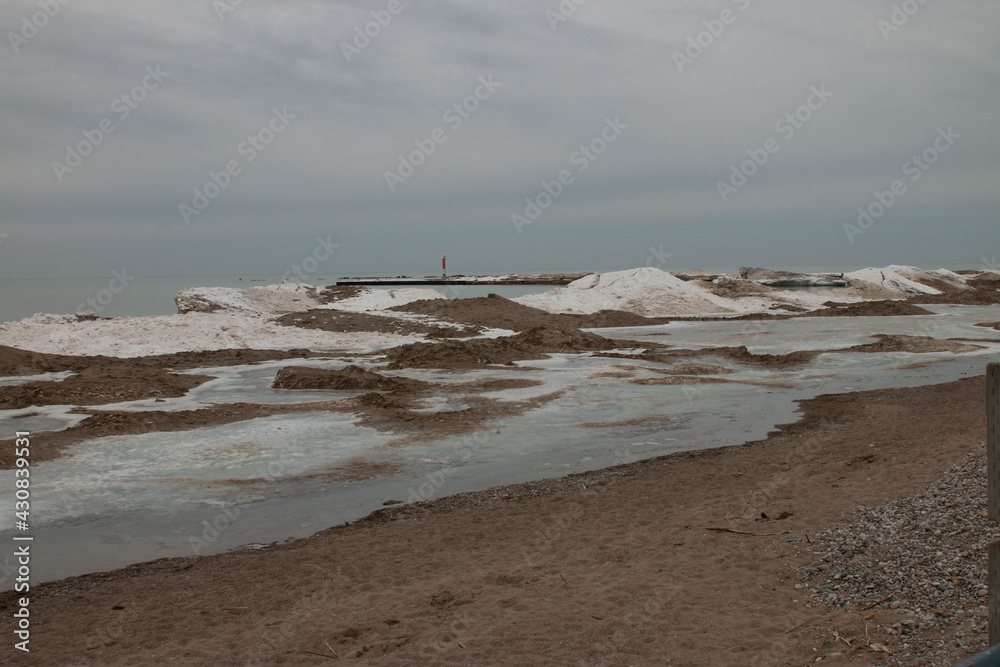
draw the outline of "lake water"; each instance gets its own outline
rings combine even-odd
[[[196,287],[221,287],[244,288],[281,283],[281,276],[243,276],[136,277],[122,290],[116,280],[111,287],[120,291],[115,295],[109,287],[110,278],[0,280],[0,322],[16,321],[37,313],[68,314],[79,312],[97,313],[105,317],[168,315],[176,313],[175,295],[181,290]],[[550,290],[553,286],[530,285],[524,286],[427,286],[451,298],[481,297],[493,293],[509,298]],[[333,285],[340,276],[317,276],[311,277],[311,285]]]

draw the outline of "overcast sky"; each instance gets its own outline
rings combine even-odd
[[[326,256],[316,238],[340,245],[318,271],[325,274],[434,273],[446,251],[451,272],[609,270],[648,265],[672,269],[750,265],[781,267],[911,264],[974,266],[1000,252],[1000,38],[1000,5],[993,0],[906,1],[909,16],[888,1],[716,0],[573,0],[536,2],[251,0],[72,0],[42,13],[38,0],[0,2],[0,278],[104,276],[123,266],[140,275],[279,274],[306,256]],[[877,190],[888,203],[884,215],[851,232],[859,207],[872,208]],[[399,161],[419,148],[435,148],[412,172]],[[934,165],[911,162],[926,152]],[[535,212],[524,199],[548,206]]]

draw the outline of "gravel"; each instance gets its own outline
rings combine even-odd
[[[1000,539],[1000,528],[987,522],[986,446],[977,448],[943,477],[918,494],[877,508],[859,508],[856,513],[833,529],[812,538],[813,563],[799,570],[801,582],[795,586],[811,595],[809,606],[829,605],[866,616],[879,610],[887,610],[864,622],[872,627],[869,635],[860,634],[860,645],[885,655],[880,665],[951,665],[987,647],[987,580],[988,544]]]

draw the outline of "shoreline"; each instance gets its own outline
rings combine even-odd
[[[675,656],[678,665],[721,638],[737,663],[758,654],[801,661],[819,643],[817,627],[844,622],[844,610],[819,611],[789,602],[795,594],[784,563],[804,560],[805,534],[829,528],[858,505],[874,505],[917,492],[979,444],[982,377],[938,385],[821,396],[801,402],[802,418],[759,440],[732,447],[690,451],[554,479],[512,485],[379,510],[362,519],[285,545],[192,558],[165,559],[39,585],[33,599],[45,624],[37,626],[38,657],[80,656],[79,652],[49,653],[50,646],[86,643],[88,661],[114,661],[143,652],[148,659],[303,662],[323,659],[296,651],[326,652],[325,640],[344,657],[352,651],[396,664],[428,659],[440,663],[547,659],[622,662]],[[724,607],[714,576],[730,579],[740,571],[747,580],[735,585],[748,607],[712,610],[697,597]],[[536,653],[538,640],[511,635],[525,620],[531,629],[558,626],[567,639]],[[679,618],[694,613],[709,627],[729,627],[724,636],[707,637]],[[651,635],[664,616],[675,619],[664,631],[684,648],[673,652]],[[285,633],[262,644],[252,639],[252,631],[270,628],[275,620]],[[772,589],[759,601],[746,583],[764,577]],[[577,588],[601,611],[582,616]],[[330,627],[291,628],[315,616]],[[0,594],[0,610],[9,614],[14,594]],[[761,512],[786,519],[762,524],[753,520]],[[221,637],[245,637],[243,650]],[[953,413],[950,418],[930,414],[929,407]],[[791,635],[783,633],[805,619],[808,624]],[[687,488],[666,483],[666,479],[687,480]],[[73,621],[86,611],[96,622]],[[195,627],[207,613],[210,629]],[[645,617],[640,630],[626,620]],[[654,521],[659,508],[667,509],[662,522]],[[877,436],[872,460],[868,439]],[[258,593],[274,603],[259,606]],[[757,532],[759,538],[726,532]],[[825,497],[815,488],[830,483]],[[653,580],[670,583],[648,590]],[[443,623],[452,640],[437,632]],[[147,627],[154,616],[163,627]]]

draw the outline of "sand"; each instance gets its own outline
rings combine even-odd
[[[279,370],[272,385],[276,389],[314,389],[361,391],[381,390],[390,391],[410,391],[427,387],[429,383],[411,379],[390,377],[353,365],[340,370],[330,370],[307,367],[286,367]]]
[[[392,311],[427,315],[438,319],[480,327],[495,327],[520,332],[538,326],[546,326],[562,328],[593,328],[646,326],[665,323],[671,320],[663,318],[649,318],[633,313],[615,310],[605,310],[585,315],[552,313],[515,302],[495,294],[491,294],[486,297],[445,300],[418,301],[391,308]]]
[[[876,506],[919,490],[984,441],[982,377],[937,386],[822,397],[803,403],[804,418],[764,440],[738,447],[686,453],[560,479],[500,488],[383,510],[355,524],[333,528],[292,544],[194,559],[171,559],[47,584],[34,588],[32,653],[18,661],[27,664],[325,664],[334,656],[384,665],[439,664],[671,664],[675,665],[810,664],[819,646],[825,663],[845,664],[847,650],[832,633],[857,640],[858,631],[893,649],[887,630],[898,616],[888,609],[865,621],[870,611],[809,606],[794,586],[798,567],[813,560],[805,535],[830,528],[859,505]],[[882,655],[863,648],[853,655],[853,664],[872,664]],[[0,595],[0,610],[10,613],[13,595]],[[981,648],[982,637],[965,654]]]
[[[809,314],[809,316],[820,317],[851,317],[866,316],[879,317],[902,316],[932,315],[930,311],[907,302],[887,300],[856,303],[847,303],[827,302],[828,307]]]
[[[0,410],[17,409],[33,406],[56,405],[88,406],[156,398],[179,397],[212,378],[204,375],[177,374],[168,371],[213,366],[240,365],[278,359],[311,357],[317,355],[306,350],[226,350],[162,355],[132,359],[98,356],[92,357],[37,353],[0,346],[0,376],[28,376],[61,371],[73,371],[73,375],[61,381],[41,380],[17,385],[0,387]]]
[[[633,347],[644,348],[656,348],[657,344],[608,339],[593,333],[547,326],[537,326],[513,336],[493,339],[478,339],[463,341],[450,341],[439,343],[414,343],[393,348],[384,354],[390,369],[413,368],[467,369],[484,367],[497,364],[512,365],[516,361],[544,358],[549,353],[565,353],[599,351]]]
[[[846,663],[873,664],[883,656],[865,647],[854,653],[834,633],[855,644],[899,649],[889,629],[903,617],[892,609],[816,605],[794,585],[815,559],[808,535],[835,529],[859,505],[874,507],[919,491],[983,442],[982,377],[937,386],[821,397],[803,403],[803,418],[758,443],[675,455],[578,475],[397,506],[294,543],[194,559],[171,559],[35,587],[32,652],[24,664],[323,664],[332,659],[354,659],[388,665],[437,664],[697,665]],[[636,378],[634,365],[602,373],[646,384],[726,383],[734,365],[794,369],[827,352],[971,352],[980,346],[909,336],[888,336],[845,350],[805,350],[783,355],[752,354],[746,347],[686,350],[595,335],[580,328],[660,324],[680,313],[821,308],[803,316],[887,316],[927,314],[920,303],[998,303],[997,277],[892,267],[852,276],[850,292],[886,299],[862,304],[826,302],[819,294],[797,301],[742,279],[690,285],[643,269],[604,279],[596,274],[549,298],[444,300],[414,289],[388,294],[353,288],[187,294],[193,313],[166,318],[34,317],[3,328],[0,339],[43,350],[100,351],[118,356],[66,356],[0,347],[0,376],[72,371],[71,378],[0,388],[0,407],[62,404],[97,406],[127,400],[182,395],[208,377],[178,374],[182,370],[288,358],[274,385],[286,391],[332,389],[367,392],[341,400],[277,405],[232,404],[169,412],[81,408],[88,418],[63,431],[34,438],[34,462],[65,456],[72,444],[91,437],[190,429],[293,412],[325,410],[355,414],[358,423],[398,436],[388,447],[480,431],[560,397],[558,391],[522,401],[481,395],[540,384],[510,377],[424,383],[394,374],[396,368],[478,369],[572,352],[672,364],[653,378]],[[193,352],[187,347],[294,346],[365,349],[380,369],[321,370],[294,365],[308,350],[219,349]],[[391,465],[354,460],[322,474],[333,480],[359,480],[400,472]],[[597,433],[646,433],[650,420],[582,423]],[[984,647],[983,636],[943,650],[951,663]],[[453,339],[500,326],[519,333],[506,338]],[[0,469],[13,466],[11,440],[0,441]],[[947,613],[940,627],[921,638],[928,646],[949,633]],[[443,399],[463,408],[426,412],[426,401]],[[13,595],[0,593],[0,614],[9,619]],[[262,312],[292,311],[277,322]],[[372,345],[410,343],[371,353]],[[438,343],[411,342],[420,337],[447,339]],[[793,318],[756,312],[744,317]],[[649,303],[645,288],[661,295]]]
[[[274,320],[281,325],[332,332],[377,332],[402,336],[423,335],[435,338],[454,338],[478,335],[482,330],[478,327],[459,327],[443,325],[440,323],[406,319],[362,312],[349,312],[325,309],[327,310],[312,310],[302,313],[288,314]]]

